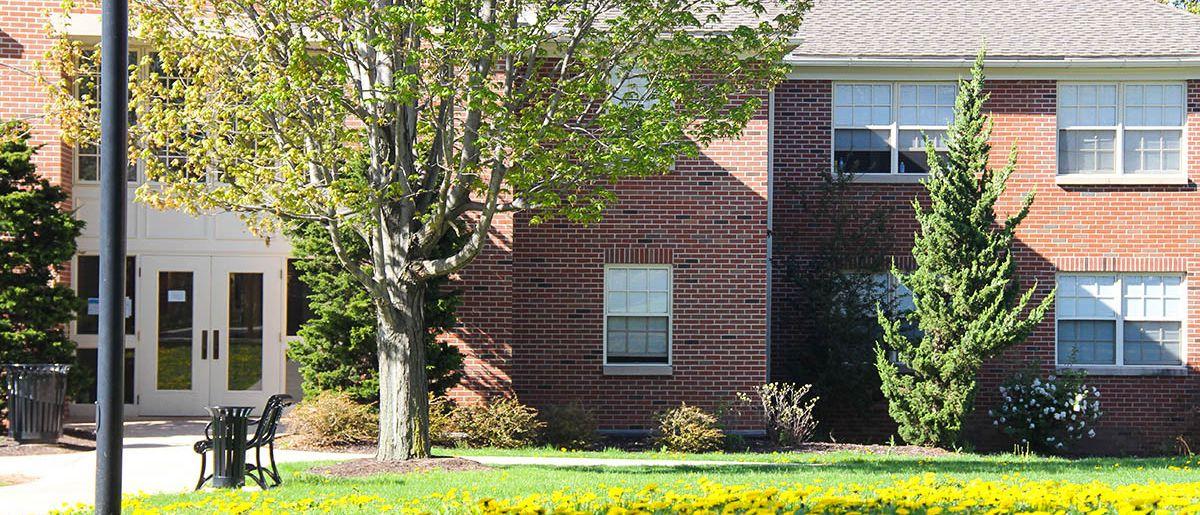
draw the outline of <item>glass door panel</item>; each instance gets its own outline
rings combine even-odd
[[[282,333],[283,329],[283,277],[284,260],[273,258],[212,258],[212,294],[214,299],[212,329],[226,336],[220,343],[220,357],[211,362],[211,404],[217,404],[261,407],[268,396],[283,391],[282,371],[283,365]]]
[[[192,374],[194,338],[194,273],[189,271],[158,272],[158,309],[156,386],[158,390],[191,390],[193,386]]]
[[[263,384],[263,351],[264,347],[263,332],[263,273],[230,273],[229,278],[228,307],[229,327],[229,364],[227,372],[227,387],[229,391],[262,390]]]

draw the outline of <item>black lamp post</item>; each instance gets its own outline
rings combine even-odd
[[[126,246],[126,223],[128,114],[128,0],[102,0],[101,19],[102,26],[100,98],[101,134],[100,141],[101,209],[100,232],[100,298],[97,391],[97,460],[95,514],[119,514],[121,510],[121,494],[124,350],[124,298]]]

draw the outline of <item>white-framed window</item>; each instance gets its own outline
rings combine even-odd
[[[73,83],[74,94],[77,99],[87,99],[99,106],[100,82],[100,70],[101,66],[97,64],[97,51],[84,51],[80,57],[80,67],[88,71],[85,75],[76,78]],[[92,183],[100,181],[100,158],[98,145],[93,141],[77,142],[74,149],[74,159],[75,183]],[[127,181],[135,184],[138,180],[138,165],[131,163],[128,168],[127,175]],[[135,121],[133,105],[129,106],[128,123],[132,125]],[[138,56],[137,51],[129,51],[128,58],[130,63],[136,63]]]
[[[605,344],[605,364],[671,364],[672,270],[670,265],[610,265],[605,268],[605,318],[604,322]]]
[[[888,272],[870,273],[871,298],[880,299],[885,303],[883,307],[890,317],[909,313],[916,308],[911,290],[902,284],[897,277]],[[901,328],[901,333],[911,339],[919,339],[924,335],[914,323],[905,322]],[[896,350],[887,349],[887,359],[896,364],[904,364]],[[877,314],[872,308],[866,315],[866,322],[873,323],[877,320]],[[882,339],[882,332],[878,336]]]
[[[187,172],[187,167],[188,156],[185,149],[180,148],[184,140],[198,141],[203,138],[203,134],[196,132],[185,132],[180,134],[178,140],[168,140],[150,149],[154,160],[158,161],[164,169],[172,175]],[[161,91],[166,93],[167,97],[160,99],[169,105],[182,105],[183,99],[179,90],[174,85],[179,84],[186,84],[190,79],[179,74],[177,69],[167,70],[158,53],[151,53],[150,73],[161,85]],[[199,182],[206,182],[212,170],[208,170],[196,177]]]
[[[1057,363],[1064,365],[1099,366],[1179,366],[1183,364],[1186,305],[1186,288],[1183,276],[1178,274],[1060,274],[1057,279],[1056,314],[1056,345]]]
[[[926,139],[931,139],[939,153],[944,153],[946,128],[953,118],[957,84],[948,82],[928,83],[867,83],[836,83],[833,87],[833,120],[832,165],[835,171],[857,174],[917,174],[928,173],[930,169],[926,154]]]
[[[630,69],[614,68],[609,74],[609,83],[613,88],[612,101],[624,106],[640,106],[644,108],[652,107],[657,101],[652,96],[649,87],[649,76],[643,69],[634,67]]]
[[[1127,174],[1182,174],[1186,104],[1186,89],[1183,83],[1119,83],[1060,83],[1058,88],[1057,124],[1058,128],[1058,174],[1063,175],[1088,174],[1114,175]]]

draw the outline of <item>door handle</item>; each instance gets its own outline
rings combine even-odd
[[[202,329],[201,334],[201,359],[204,360],[209,359],[207,358],[208,350],[208,331]]]
[[[219,359],[220,351],[220,345],[219,330],[213,329],[213,353],[212,351],[213,359],[215,360]]]

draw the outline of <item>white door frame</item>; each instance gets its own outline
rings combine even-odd
[[[271,257],[226,257],[141,255],[138,264],[138,334],[136,367],[138,413],[144,416],[206,416],[205,407],[215,405],[240,405],[261,407],[269,396],[284,390],[282,329],[284,260]],[[261,380],[248,390],[230,391],[228,380],[230,357],[229,300],[231,273],[260,273],[262,277],[262,323],[261,327],[262,343]],[[192,309],[190,367],[192,377],[187,390],[159,390],[158,369],[160,301],[191,302]],[[182,294],[160,292],[159,272],[192,272],[191,298],[182,300]],[[163,299],[159,295],[173,295]]]
[[[139,262],[138,303],[138,347],[136,360],[139,413],[143,415],[161,415],[176,416],[201,414],[208,401],[209,393],[208,349],[202,347],[202,339],[207,341],[212,301],[209,296],[211,259],[207,257],[173,256],[141,256]],[[190,328],[191,345],[189,353],[191,377],[186,389],[159,389],[159,341],[160,299],[167,304],[179,303],[190,304],[192,313]],[[192,274],[191,291],[180,290],[166,291],[159,287],[160,272],[183,272]]]
[[[283,284],[281,262],[276,258],[254,257],[239,258],[213,257],[212,262],[212,308],[211,325],[214,337],[210,343],[217,357],[210,360],[210,405],[236,405],[261,407],[270,395],[284,392],[283,378],[279,372],[283,369],[282,314]],[[229,374],[231,363],[239,358],[231,349],[230,298],[231,275],[248,273],[261,275],[261,301],[258,306],[261,324],[257,331],[261,336],[261,355],[260,376],[257,384],[231,389]]]

